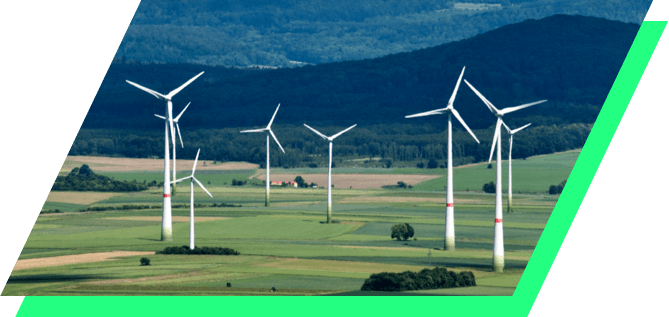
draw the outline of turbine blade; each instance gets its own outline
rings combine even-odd
[[[203,71],[176,89],[170,92],[166,97],[170,99],[178,93],[195,80],[205,72]]]
[[[500,111],[500,113],[504,115],[505,114],[509,113],[522,109],[535,105],[548,101],[546,100],[543,100],[534,102],[526,104],[525,104],[518,106],[506,108]]]
[[[167,98],[163,95],[155,91],[148,88],[142,86],[133,82],[126,80],[126,82],[148,93],[159,99],[165,99]]]
[[[190,178],[193,176],[189,176],[179,179],[176,180],[169,183],[177,183]]]
[[[449,100],[448,105],[452,105],[456,97],[457,93],[465,70],[465,68],[464,66],[460,75],[454,90],[450,99]]]
[[[356,126],[358,125],[356,124],[336,134],[329,138],[329,140],[333,140],[337,137],[350,130]]]
[[[278,140],[271,129],[268,130],[271,135],[274,139],[284,154],[285,152]]]
[[[491,163],[492,157],[494,153],[497,140],[500,133],[501,120],[502,119],[498,118],[496,126],[495,131],[494,137],[491,149],[490,157],[488,163]]]
[[[474,134],[466,124],[457,111],[458,110],[452,109],[451,111],[453,114],[458,120],[465,128],[476,141],[480,144],[479,140],[477,138]]]
[[[327,137],[318,131],[311,127],[306,124],[304,124],[305,126],[317,134],[322,137],[322,138],[327,140]]]
[[[240,133],[248,133],[259,132],[263,132],[267,130],[268,129],[264,128],[262,129],[256,129],[240,131]]]
[[[194,175],[196,168],[197,163],[198,161],[200,150],[199,148],[197,152],[192,171],[192,175]]]
[[[280,103],[279,103],[276,110],[275,111],[275,112],[272,117],[267,127],[268,130],[270,128],[277,113],[279,109],[280,105]]]
[[[489,110],[495,114],[496,114],[500,111],[498,109],[494,107],[494,105],[490,102],[477,90],[466,80],[464,80],[467,85],[475,92],[488,108]]]
[[[190,104],[190,101],[187,105],[174,120],[175,122],[179,122],[178,121],[182,115],[186,110]]]
[[[183,142],[182,139],[180,132],[179,125],[180,124],[176,123],[176,128],[181,144],[182,148],[184,148]]]
[[[512,130],[502,121],[502,124],[505,128],[509,134],[512,134]]]
[[[528,124],[520,128],[516,129],[512,131],[511,130],[511,134],[515,134],[517,132],[522,130],[531,125],[531,123]]]
[[[163,116],[156,114],[153,115],[161,119],[165,120],[166,118]]]
[[[201,182],[194,177],[191,178],[196,181],[201,188],[211,197],[213,198],[212,194],[205,188]]]
[[[439,111],[443,109],[441,109],[437,109],[439,110],[435,110],[424,112],[411,115],[405,116],[405,118],[410,118],[427,116],[432,115],[443,114],[443,112]]]

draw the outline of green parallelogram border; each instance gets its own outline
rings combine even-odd
[[[172,297],[148,296],[126,297],[104,296],[80,297],[25,297],[17,315],[21,317],[36,316],[164,316],[237,315],[292,316],[391,315],[397,314],[398,309],[415,312],[477,316],[491,315],[502,316],[524,316],[528,315],[604,155],[640,80],[667,23],[650,21],[643,23],[628,54],[569,178],[568,186],[564,190],[547,224],[513,296],[466,296],[454,297],[432,296],[364,296],[332,297],[258,297],[252,296],[220,297],[180,296]]]

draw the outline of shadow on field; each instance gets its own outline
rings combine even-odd
[[[438,296],[440,295],[426,294],[407,293],[393,292],[371,291],[351,291],[347,292],[337,293],[321,295],[324,296]]]
[[[6,284],[16,284],[39,283],[44,283],[61,282],[82,280],[97,279],[106,279],[106,277],[98,275],[74,275],[52,274],[46,274],[42,275],[26,275],[13,277],[11,275]]]
[[[154,241],[158,242],[162,241],[161,239],[157,239],[141,238],[136,238],[139,240]]]

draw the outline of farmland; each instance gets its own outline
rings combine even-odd
[[[264,187],[259,179],[248,179],[254,175],[263,175],[262,170],[239,163],[239,169],[198,170],[197,176],[215,197],[211,198],[198,188],[195,192],[196,212],[196,245],[201,246],[225,247],[237,250],[242,255],[233,256],[153,254],[169,246],[187,245],[189,236],[188,184],[180,185],[173,199],[173,242],[160,242],[162,188],[130,193],[56,192],[50,194],[44,209],[61,208],[62,213],[40,215],[2,295],[304,295],[355,294],[371,273],[388,272],[419,271],[426,267],[443,266],[455,271],[473,271],[478,286],[443,290],[417,291],[411,293],[435,295],[512,295],[557,200],[557,196],[545,194],[549,185],[557,184],[567,178],[579,152],[572,151],[514,161],[514,208],[514,213],[504,214],[506,265],[504,273],[493,273],[491,269],[493,227],[494,195],[481,193],[483,183],[494,179],[494,170],[487,169],[487,164],[466,166],[455,169],[455,226],[457,251],[442,252],[444,231],[444,169],[376,169],[372,171],[348,168],[341,172],[334,168],[335,176],[391,176],[387,184],[380,183],[366,188],[336,186],[333,191],[334,217],[339,223],[325,224],[327,189],[272,187],[272,207],[264,207]],[[142,164],[129,162],[130,167],[106,165],[109,170],[101,173],[119,180],[162,180],[162,173],[152,168],[142,169]],[[390,227],[397,222],[409,223],[415,228],[415,239],[397,241],[390,239]],[[421,175],[436,177],[415,183],[414,189],[384,189],[380,186]],[[302,175],[308,180],[306,170],[276,169],[276,175]],[[87,207],[118,207],[114,210],[79,212]],[[248,181],[244,186],[231,186],[232,179]],[[151,262],[149,266],[140,266],[139,260],[147,256]],[[156,207],[143,209],[120,208],[125,205]],[[177,176],[186,176],[191,166],[186,165]],[[211,207],[224,202],[228,207]]]

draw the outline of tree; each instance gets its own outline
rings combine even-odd
[[[406,223],[399,223],[392,226],[391,231],[391,239],[397,239],[397,241],[403,240],[405,241],[414,236],[414,230],[413,228],[410,224]]]
[[[430,169],[434,169],[438,167],[438,163],[435,159],[431,159],[428,161],[427,168]]]
[[[418,168],[424,168],[424,166],[425,166],[423,162],[419,162],[417,165]]]
[[[140,259],[140,262],[141,266],[146,266],[150,265],[150,259],[149,259],[145,257],[144,257]]]
[[[494,182],[492,181],[488,183],[483,185],[483,191],[486,193],[495,193],[496,191],[496,186]]]
[[[298,187],[306,187],[306,183],[302,177],[301,176],[297,176],[294,181],[298,184]]]
[[[551,185],[549,188],[549,194],[554,195],[558,193],[557,188],[555,185]]]
[[[390,168],[392,165],[393,161],[389,159],[388,158],[385,162],[385,164],[386,168]]]
[[[88,165],[84,164],[79,170],[78,173],[79,175],[83,175],[87,176],[91,174],[92,172]]]

